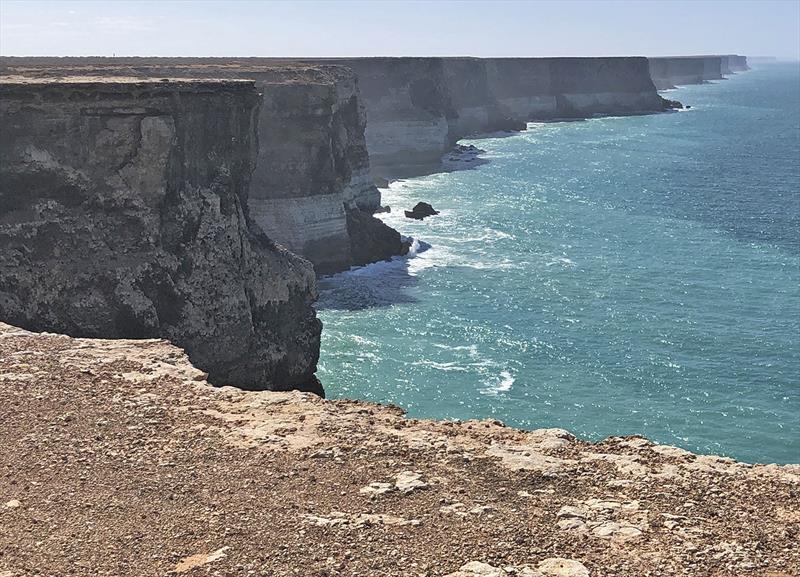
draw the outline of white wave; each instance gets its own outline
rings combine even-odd
[[[478,350],[477,345],[465,345],[451,346],[442,344],[434,343],[433,346],[442,349],[452,351],[469,351],[470,356],[474,357],[478,356]]]
[[[575,266],[575,262],[566,257],[559,257],[554,260],[545,264],[548,267],[555,265],[560,265],[566,268],[571,268]]]
[[[481,391],[483,394],[492,395],[497,395],[509,391],[512,387],[515,381],[515,379],[509,371],[504,370],[500,372],[498,376],[499,378],[497,383],[486,388]]]
[[[453,371],[462,372],[467,372],[470,370],[468,367],[462,366],[455,362],[446,362],[442,363],[426,360],[424,360],[419,362],[420,365],[447,372]]]

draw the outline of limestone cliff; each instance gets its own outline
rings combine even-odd
[[[398,408],[356,401],[328,401],[299,392],[253,392],[211,387],[177,348],[162,340],[108,341],[33,334],[0,323],[0,447],[0,516],[0,575],[16,577],[31,575],[138,577],[163,575],[385,577],[798,577],[800,465],[749,465],[713,455],[699,455],[637,437],[612,437],[593,444],[560,429],[516,430],[496,421],[443,422],[406,419]]]
[[[737,71],[747,70],[746,57],[737,55],[714,55],[712,56],[653,57],[649,58],[650,73],[654,83],[659,90],[673,88],[678,85],[699,84],[712,80],[718,80]]]
[[[0,318],[32,330],[57,331],[79,336],[118,338],[165,337],[183,346],[197,365],[210,373],[211,382],[250,388],[320,388],[315,376],[321,325],[312,309],[316,283],[311,265],[271,242],[251,221],[248,200],[250,177],[256,158],[256,128],[260,98],[252,81],[173,80],[74,77],[63,80],[3,78],[0,92]]]
[[[319,274],[341,271],[353,265],[381,260],[405,252],[398,233],[370,215],[380,206],[380,195],[372,180],[364,135],[366,118],[358,93],[357,81],[352,71],[337,65],[285,63],[264,59],[128,58],[2,58],[0,62],[0,71],[27,76],[65,76],[87,74],[121,77],[204,77],[254,80],[262,98],[258,120],[258,151],[249,194],[250,213],[253,219],[271,239],[311,261]]]
[[[650,79],[646,58],[354,58],[329,60],[353,69],[357,75],[367,116],[366,140],[373,174],[379,177],[407,176],[438,170],[440,157],[460,139],[468,135],[523,128],[528,121],[610,114],[627,114],[660,111],[663,105]]]
[[[728,73],[734,73],[749,70],[749,68],[746,56],[738,55],[727,55],[723,57],[726,61]]]

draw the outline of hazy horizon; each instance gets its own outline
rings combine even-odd
[[[504,1],[493,2],[475,1],[294,2],[274,1],[191,2],[32,0],[0,0],[0,54],[6,56],[201,56],[322,57],[383,56],[589,56],[734,54],[800,59],[800,3],[792,1],[596,1],[538,2]]]

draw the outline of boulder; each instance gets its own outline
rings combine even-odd
[[[439,211],[435,210],[429,203],[419,202],[414,207],[411,211],[404,211],[406,217],[412,219],[421,220],[426,217],[439,214]]]

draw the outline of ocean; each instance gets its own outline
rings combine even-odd
[[[684,87],[664,94],[692,106],[690,110],[655,115],[530,124],[525,132],[465,141],[484,150],[479,163],[451,162],[475,167],[395,182],[382,195],[393,211],[380,217],[415,242],[412,255],[321,279],[318,309],[324,324],[319,373],[329,397],[362,399],[401,405],[414,418],[459,419],[496,419],[520,428],[561,427],[589,440],[634,433],[696,452],[725,455],[749,462],[800,462],[800,68],[797,63],[767,65],[712,84]],[[418,201],[429,202],[442,213],[418,223],[402,215]]]

